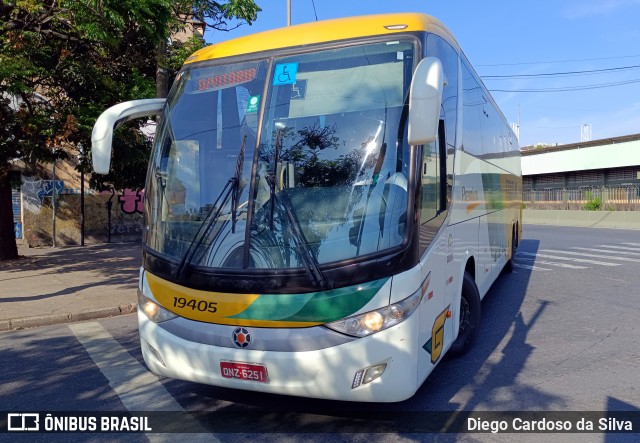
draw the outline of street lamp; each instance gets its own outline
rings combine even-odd
[[[84,149],[82,143],[78,143],[78,159],[80,166],[80,212],[81,230],[80,245],[84,247],[85,235],[85,220],[84,181]]]
[[[56,170],[57,150],[52,146],[53,157],[52,184],[52,247],[56,248]]]

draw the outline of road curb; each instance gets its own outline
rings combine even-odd
[[[44,326],[105,318],[133,313],[137,308],[137,303],[129,303],[131,304],[121,305],[116,307],[91,310],[77,313],[55,314],[42,315],[5,320],[0,320],[0,332]]]

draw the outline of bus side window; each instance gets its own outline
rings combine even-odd
[[[438,138],[432,143],[423,147],[421,176],[422,194],[422,200],[421,223],[425,223],[429,222],[447,210],[448,201],[447,200],[448,191],[447,186],[446,153],[446,138],[444,120],[439,120]]]
[[[448,208],[448,193],[449,195],[447,176],[447,136],[446,138],[444,119],[439,120],[438,137],[437,141],[438,145],[440,162],[439,163],[439,202],[438,213],[445,212]]]

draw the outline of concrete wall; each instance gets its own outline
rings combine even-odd
[[[525,209],[523,212],[523,224],[538,224],[562,226],[587,227],[619,228],[628,229],[640,229],[640,212],[628,211],[579,211],[557,210],[539,210]]]
[[[85,197],[84,217],[85,225],[85,244],[128,242],[140,241],[143,233],[143,212],[144,192],[127,190],[121,192],[109,191],[98,193],[92,190],[87,190]],[[53,184],[50,180],[34,180],[25,180],[22,189],[22,199],[23,241],[32,247],[51,245],[53,228],[52,190]],[[67,191],[56,197],[57,204],[55,221],[56,235],[56,245],[78,245],[81,240],[81,196],[60,185],[55,193]]]

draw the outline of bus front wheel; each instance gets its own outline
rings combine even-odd
[[[460,319],[458,336],[450,348],[449,353],[452,357],[464,354],[470,348],[475,336],[475,332],[479,324],[481,316],[481,302],[479,292],[473,278],[469,273],[465,272],[462,286],[460,308]]]

